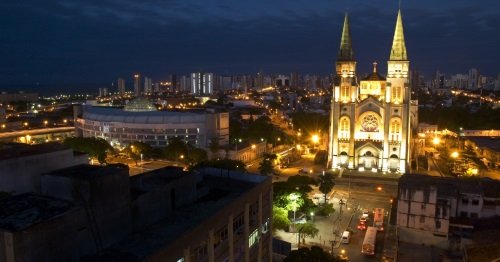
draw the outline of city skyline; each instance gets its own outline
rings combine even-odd
[[[340,37],[337,33],[343,21],[344,12],[349,12],[355,57],[361,61],[370,61],[358,64],[361,73],[370,73],[371,61],[379,62],[380,71],[385,71],[394,22],[398,7],[397,1],[354,1],[350,3],[319,1],[312,5],[300,0],[294,3],[255,1],[251,3],[218,3],[214,1],[205,2],[203,6],[197,1],[168,2],[162,3],[152,1],[136,4],[128,1],[114,2],[85,3],[80,1],[64,2],[55,1],[41,6],[31,2],[2,4],[0,20],[8,37],[0,46],[3,58],[0,63],[0,86],[69,85],[101,85],[114,83],[117,77],[123,77],[128,81],[133,72],[142,72],[153,79],[163,79],[171,73],[186,74],[199,71],[213,72],[217,74],[254,73],[261,71],[266,74],[295,72],[324,75],[332,73],[332,66]],[[499,63],[490,55],[498,53],[498,8],[500,4],[493,1],[485,1],[481,4],[458,1],[434,4],[429,1],[402,1],[402,12],[408,34],[407,43],[412,50],[412,69],[419,70],[428,76],[437,70],[447,73],[465,72],[474,66],[487,75],[496,76]]]

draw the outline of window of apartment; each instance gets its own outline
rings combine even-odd
[[[460,217],[468,217],[468,213],[463,211],[461,212],[460,213]]]
[[[469,203],[469,199],[467,198],[462,198],[462,204],[467,205]]]
[[[472,205],[479,205],[479,200],[477,199],[473,199],[471,202]]]
[[[436,223],[436,227],[435,225],[436,229],[437,229],[441,228],[441,221],[437,220],[435,221]]]
[[[471,211],[470,216],[470,218],[478,218],[478,213],[472,213]]]
[[[256,229],[250,234],[249,239],[249,247],[251,247],[256,243],[258,242],[258,229]]]

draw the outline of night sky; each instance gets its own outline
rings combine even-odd
[[[339,44],[344,12],[349,11],[354,50],[360,72],[370,72],[372,62],[377,60],[384,73],[391,45],[398,6],[397,0],[255,0],[249,1],[235,0],[46,0],[3,0],[0,4],[0,91],[11,91],[25,86],[28,90],[38,86],[95,86],[110,85],[119,75],[130,80],[133,72],[140,72],[157,80],[165,80],[170,73],[184,74],[200,70],[222,74],[244,73],[253,74],[261,70],[265,74],[297,72],[324,75],[332,71],[334,60]],[[447,73],[465,73],[470,67],[477,67],[484,75],[495,76],[500,72],[500,0],[402,0],[402,8],[406,42],[412,68],[429,75],[438,70]]]

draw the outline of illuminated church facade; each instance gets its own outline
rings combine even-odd
[[[393,41],[388,62],[388,71],[386,77],[378,74],[375,62],[373,72],[363,79],[358,79],[355,60],[351,40],[348,16],[345,16],[340,46],[335,67],[333,90],[330,117],[330,129],[328,151],[328,168],[339,168],[343,167],[352,169],[363,170],[406,173],[410,165],[410,147],[412,123],[416,123],[416,101],[411,101],[411,92],[409,84],[409,64],[404,37],[401,12],[399,10],[397,19]]]

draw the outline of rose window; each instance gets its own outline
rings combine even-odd
[[[370,115],[366,115],[362,120],[362,124],[361,125],[363,129],[363,131],[368,132],[376,132],[378,129],[378,120],[376,116],[372,114],[368,114]]]

